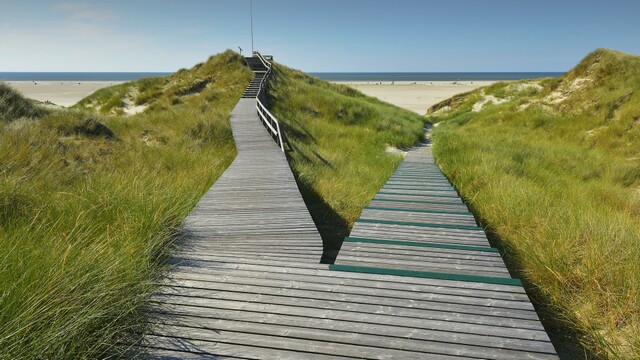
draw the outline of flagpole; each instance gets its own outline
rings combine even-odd
[[[251,42],[252,56],[253,56],[254,51],[254,47],[253,28],[253,22],[252,5],[252,1],[250,1],[250,16],[251,34]]]

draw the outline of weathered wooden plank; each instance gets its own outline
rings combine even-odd
[[[196,273],[200,272],[205,273],[226,270],[238,270],[255,271],[269,277],[274,273],[279,273],[295,275],[309,275],[318,283],[326,282],[331,284],[358,285],[377,288],[402,289],[421,292],[432,292],[448,294],[467,294],[473,292],[473,297],[506,298],[514,300],[529,301],[524,289],[519,287],[491,284],[468,283],[448,280],[419,278],[401,277],[390,275],[363,274],[357,273],[328,271],[327,265],[285,261],[278,259],[262,259],[251,257],[226,256],[223,254],[209,255],[194,253],[192,259],[210,259],[207,266],[192,267],[188,265],[177,265],[181,268],[185,268],[185,272]]]
[[[190,287],[202,289],[212,289],[250,293],[255,292],[263,292],[276,295],[281,295],[285,294],[290,296],[320,299],[330,299],[330,292],[337,294],[342,294],[370,302],[374,300],[380,301],[393,300],[397,301],[432,302],[451,304],[470,305],[484,307],[533,311],[532,305],[528,302],[478,297],[474,297],[472,292],[467,296],[430,293],[423,293],[408,291],[338,285],[334,286],[323,284],[294,281],[286,281],[267,279],[221,276],[212,281],[207,281],[183,279],[171,280],[170,286],[180,287],[187,291]]]
[[[394,358],[419,359],[424,358],[424,354],[389,349],[382,353],[380,349],[354,345],[293,338],[286,338],[269,335],[249,334],[242,332],[191,327],[186,325],[180,326],[165,325],[156,327],[153,335],[185,340],[190,346],[197,347],[198,351],[210,353],[215,356],[221,352],[221,347],[235,355],[236,346],[227,346],[223,344],[234,345],[241,345],[242,354],[248,354],[249,358],[266,359],[318,359],[337,358],[376,359]],[[433,354],[433,359],[456,359],[456,357]]]
[[[163,286],[154,299],[159,302],[167,303],[166,296],[181,296],[187,298],[202,298],[207,300],[211,307],[214,300],[238,302],[240,307],[252,304],[266,304],[349,311],[364,314],[383,314],[420,319],[424,318],[463,323],[490,324],[527,329],[542,329],[534,310],[530,309],[516,309],[493,306],[489,303],[461,304],[436,297],[428,301],[419,301],[394,298],[374,297],[363,295],[338,293],[333,297],[323,292],[293,289],[281,289],[269,287],[238,286],[232,283],[219,283],[207,281],[193,288],[177,286]],[[224,306],[230,306],[228,302],[224,302]]]
[[[192,281],[201,283],[192,285],[207,289],[210,283],[230,283],[238,285],[246,285],[278,288],[278,294],[289,288],[308,292],[298,294],[307,297],[311,296],[328,300],[335,299],[328,295],[322,295],[328,290],[335,294],[343,294],[347,296],[361,295],[365,296],[370,295],[377,298],[381,297],[420,300],[411,294],[404,295],[403,292],[410,292],[420,294],[423,300],[426,295],[428,301],[438,301],[452,304],[457,303],[484,306],[515,308],[522,308],[522,306],[516,306],[518,302],[527,303],[528,299],[525,294],[515,294],[483,289],[449,288],[441,288],[433,286],[397,283],[385,283],[381,284],[374,281],[367,281],[356,279],[335,277],[330,274],[324,279],[319,279],[324,272],[317,275],[308,276],[308,275],[285,273],[275,273],[265,269],[263,273],[253,270],[233,269],[233,271],[226,269],[202,269],[198,272],[191,269],[180,269],[186,271],[174,271],[166,281],[166,285],[173,286],[179,285],[174,281]],[[530,311],[533,307],[524,306]],[[506,300],[504,304],[498,300]],[[391,293],[385,290],[395,290]],[[485,299],[491,299],[496,301],[489,301]]]
[[[460,198],[452,197],[439,197],[436,195],[430,196],[412,195],[392,193],[378,193],[374,199],[400,200],[409,200],[429,202],[443,203],[454,204],[464,204]]]
[[[344,239],[345,244],[351,242],[362,243],[394,245],[405,247],[428,247],[436,249],[443,249],[440,251],[451,250],[462,250],[475,253],[480,252],[487,253],[499,253],[498,249],[486,246],[472,246],[448,244],[424,242],[380,239],[363,238],[353,237],[348,237]],[[490,254],[483,254],[483,256],[493,256]],[[494,254],[497,258],[498,254]]]
[[[237,342],[214,342],[184,337],[179,334],[160,335],[150,334],[145,336],[143,343],[139,345],[143,349],[141,358],[178,359],[201,360],[207,359],[208,360],[232,358],[252,359],[261,360],[296,360],[300,359],[321,360],[330,360],[335,359],[335,355],[317,354],[292,350],[280,349],[274,349],[266,346],[262,347],[249,345]],[[180,357],[165,357],[175,353]],[[350,357],[352,360],[357,358]]]
[[[184,313],[165,322],[165,325],[178,326],[182,323],[187,323],[192,328],[238,331],[249,334],[278,336],[321,341],[329,343],[338,343],[353,344],[367,348],[377,349],[380,354],[392,355],[389,351],[399,350],[422,353],[426,356],[441,354],[452,356],[484,357],[492,359],[511,359],[525,355],[520,351],[502,348],[492,348],[460,344],[454,347],[451,343],[422,340],[408,333],[407,329],[398,327],[370,326],[366,324],[357,324],[324,319],[312,323],[306,321],[305,317],[298,317],[282,315],[255,318],[256,314],[228,311],[215,312],[213,317],[200,316],[197,311],[190,313],[187,307],[181,307]],[[358,349],[362,357],[366,357],[366,350]]]
[[[403,332],[418,340],[452,343],[490,348],[519,350],[551,353],[553,348],[548,342],[548,338],[545,331],[517,329],[507,329],[494,326],[458,324],[448,321],[439,323],[449,325],[445,328],[437,328],[436,321],[418,320],[375,314],[368,317],[352,312],[294,307],[269,304],[248,304],[243,308],[241,302],[224,302],[216,300],[208,302],[204,299],[174,296],[166,298],[166,302],[153,308],[160,314],[164,313],[189,316],[198,315],[207,318],[221,318],[225,315],[233,317],[238,314],[238,319],[242,319],[241,311],[253,316],[253,326],[266,322],[273,322],[273,318],[286,321],[309,319],[309,323],[297,323],[307,329],[316,329],[312,332],[317,336],[320,332],[314,324],[319,320],[328,319],[323,324],[338,331],[343,331],[358,326],[362,330],[340,335],[342,337],[352,337],[358,333],[374,334],[375,329],[388,331],[395,330]],[[206,336],[215,342],[216,333],[211,333]],[[224,309],[241,310],[230,314]],[[291,327],[289,331],[294,332],[297,328]],[[161,317],[162,321],[171,317]],[[333,342],[340,342],[334,338]]]

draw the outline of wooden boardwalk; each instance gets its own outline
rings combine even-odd
[[[203,198],[183,224],[188,235],[184,249],[172,259],[176,267],[153,300],[150,332],[143,340],[144,357],[158,359],[349,359],[557,359],[554,349],[519,281],[510,278],[498,253],[492,249],[465,206],[433,165],[428,146],[409,153],[406,160],[362,215],[339,255],[336,265],[319,264],[322,242],[303,202],[283,154],[255,116],[255,99],[241,99],[230,117],[239,154],[232,165]]]
[[[430,145],[423,144],[408,153],[406,158],[357,220],[350,235],[345,241],[336,260],[336,264],[354,266],[384,268],[400,270],[441,273],[445,275],[463,275],[495,278],[493,282],[518,283],[513,281],[497,249],[491,247],[482,228],[478,227],[474,217],[463,203],[455,190],[434,163]]]
[[[322,255],[322,240],[301,196],[294,178],[284,154],[266,131],[256,114],[256,100],[242,98],[231,113],[231,124],[238,154],[231,165],[204,196],[184,222],[183,227],[187,237],[186,243],[190,251],[232,254],[261,257],[271,255],[283,260],[302,260],[318,264]]]

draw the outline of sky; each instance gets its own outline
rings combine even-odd
[[[254,48],[265,54],[272,54],[277,62],[308,72],[525,72],[567,71],[591,51],[602,47],[640,55],[640,0],[304,0],[253,0],[253,20]],[[157,0],[63,1],[0,0],[0,72],[22,71],[79,72],[102,71],[127,72],[170,72],[193,65],[227,49],[251,51],[250,11],[249,0]]]

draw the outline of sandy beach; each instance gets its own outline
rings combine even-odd
[[[102,88],[122,83],[122,81],[9,81],[4,82],[17,90],[26,97],[43,102],[49,101],[57,105],[68,107],[73,105],[85,97]]]
[[[352,87],[368,95],[423,115],[430,106],[455,95],[473,90],[479,87],[486,86],[494,83],[494,81],[466,81],[398,82],[375,82],[334,82]],[[5,83],[17,90],[25,96],[42,102],[49,101],[57,105],[68,107],[73,105],[85,97],[102,88],[122,83],[123,81],[9,81]]]
[[[367,95],[372,96],[384,101],[415,112],[424,115],[429,107],[441,101],[449,98],[455,95],[493,84],[496,81],[433,81],[403,82],[397,81],[393,83],[388,82],[334,82],[352,87]]]

